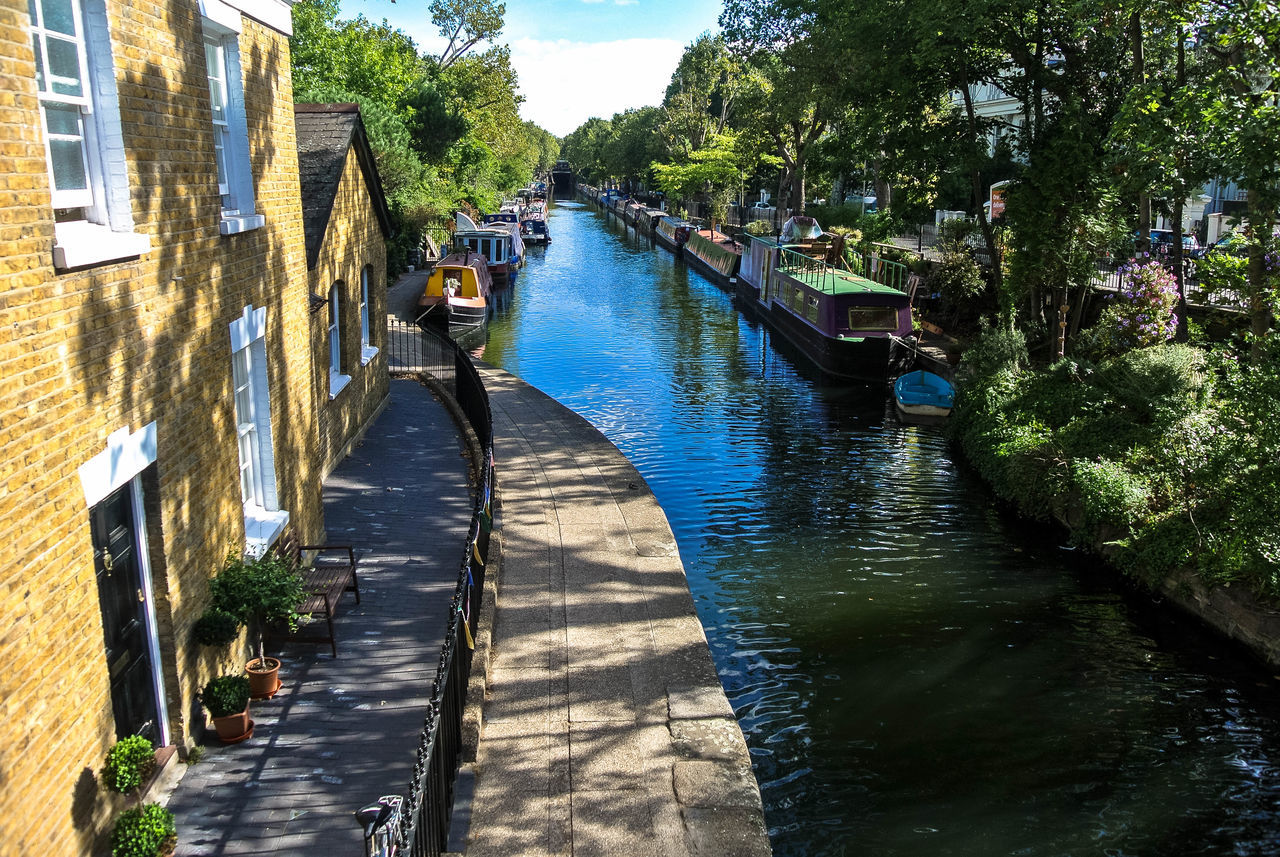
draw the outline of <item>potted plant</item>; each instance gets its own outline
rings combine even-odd
[[[269,550],[261,556],[229,555],[225,566],[210,583],[215,607],[231,615],[239,622],[249,627],[250,639],[254,642],[256,657],[245,666],[253,686],[251,693],[253,698],[266,698],[275,694],[280,685],[278,677],[279,660],[264,655],[264,637],[267,624],[280,623],[295,631],[298,619],[297,609],[306,598],[302,579],[293,562]]]
[[[241,623],[234,615],[215,606],[205,611],[194,623],[192,629],[193,639],[199,644],[212,647],[227,647],[236,640],[239,635]]]
[[[153,803],[129,809],[121,814],[114,825],[111,841],[111,857],[157,857],[173,854],[177,843],[176,827],[173,815],[166,807]]]
[[[251,736],[253,727],[248,715],[250,692],[250,679],[242,675],[223,675],[210,680],[201,691],[200,700],[211,716],[218,736],[224,743],[237,743]]]
[[[102,781],[106,788],[114,792],[125,795],[133,795],[136,802],[140,802],[137,793],[150,778],[155,768],[155,750],[151,741],[139,734],[120,739],[108,752],[102,773]]]

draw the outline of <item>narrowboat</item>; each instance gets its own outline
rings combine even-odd
[[[489,315],[492,284],[487,261],[483,256],[470,250],[448,254],[436,264],[418,301],[418,321],[448,333],[454,339],[485,327]]]
[[[633,225],[637,225],[639,213],[647,207],[635,199],[630,199],[625,205],[622,211],[624,222]]]
[[[763,310],[761,296],[767,281],[780,261],[782,247],[811,258],[823,260],[829,264],[839,266],[843,257],[845,242],[842,237],[824,232],[813,218],[793,217],[788,220],[778,236],[743,234],[740,239],[745,243],[735,292],[742,307],[758,312]]]
[[[531,245],[552,243],[545,218],[540,215],[535,216],[527,216],[522,220],[520,225],[522,241],[526,244]]]
[[[551,238],[547,227],[545,202],[535,201],[524,208],[520,215],[520,227],[522,240],[526,244],[550,244]]]
[[[684,247],[684,259],[693,267],[721,288],[730,289],[734,283],[741,263],[742,247],[730,237],[712,229],[699,229],[690,232]]]
[[[654,238],[667,249],[680,256],[694,226],[690,222],[667,216],[657,221]]]
[[[648,235],[652,235],[656,229],[658,221],[666,217],[668,213],[660,209],[649,207],[644,207],[636,214],[636,226],[638,230]]]
[[[460,212],[456,216],[457,229],[453,237],[453,249],[460,251],[469,250],[484,256],[488,263],[493,286],[500,288],[512,282],[523,262],[524,248],[518,223],[498,221],[478,226],[466,215]]]
[[[900,344],[911,332],[910,294],[887,283],[901,281],[889,267],[897,263],[881,262],[872,279],[784,247],[778,249],[778,263],[763,285],[761,300],[764,320],[826,375],[838,380],[886,383],[892,367],[903,358],[905,349]]]
[[[942,422],[950,415],[954,402],[954,386],[946,379],[933,373],[922,370],[916,370],[898,377],[894,383],[895,404],[901,419],[905,422],[930,424]]]

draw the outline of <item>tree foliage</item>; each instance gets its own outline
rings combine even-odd
[[[408,36],[383,22],[375,24],[362,17],[340,21],[338,0],[302,0],[293,8],[294,32],[291,43],[295,98],[299,101],[359,103],[396,229],[387,264],[393,273],[403,269],[407,250],[418,244],[425,226],[450,215],[463,200],[482,209],[494,209],[502,197],[527,184],[536,173],[546,171],[558,156],[559,144],[554,135],[520,118],[517,79],[507,47],[489,44],[501,34],[505,5],[489,1],[461,3],[454,0],[431,0],[431,18],[449,43],[440,57],[424,56]]]

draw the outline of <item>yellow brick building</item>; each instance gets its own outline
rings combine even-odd
[[[262,549],[288,525],[305,541],[322,541],[321,480],[387,396],[385,358],[376,353],[385,323],[383,223],[368,204],[350,227],[329,230],[322,285],[340,282],[341,391],[330,386],[328,297],[317,313],[306,251],[288,49],[289,0],[181,0],[157,5],[114,0],[0,0],[0,247],[0,445],[0,542],[7,552],[0,576],[0,708],[7,726],[0,738],[0,855],[68,855],[93,853],[118,807],[95,782],[107,750],[117,737],[140,732],[180,751],[199,738],[205,720],[195,695],[206,679],[243,659],[202,649],[190,641],[190,627],[208,603],[207,581],[229,550]],[[362,339],[361,305],[384,320]]]

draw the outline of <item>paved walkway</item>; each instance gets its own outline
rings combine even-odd
[[[743,857],[770,854],[759,794],[745,743],[716,674],[668,522],[640,475],[617,449],[582,418],[505,372],[486,367],[482,372],[493,412],[503,554],[483,729],[478,754],[468,857],[733,855]]]
[[[644,481],[620,452],[583,419],[504,371],[482,368],[494,415],[502,557],[477,760],[461,777],[475,788],[470,804],[457,806],[452,837],[470,857],[764,855],[771,853],[747,749],[717,677],[667,520]],[[415,381],[392,380],[391,402],[362,443],[325,482],[324,497],[329,540],[358,546],[363,604],[346,603],[337,621],[340,657],[332,659],[324,646],[282,650],[284,688],[275,699],[253,704],[254,738],[226,748],[211,737],[203,760],[189,769],[169,801],[180,831],[178,855],[362,854],[352,811],[372,798],[407,788],[471,510],[468,470],[459,431],[445,407]]]
[[[363,602],[358,606],[346,595],[337,621],[338,659],[331,657],[328,646],[294,645],[281,649],[283,689],[274,699],[250,704],[255,735],[243,744],[222,747],[211,733],[202,760],[187,771],[168,802],[178,821],[178,855],[322,854],[342,857],[364,853],[352,811],[381,794],[406,791],[446,623],[471,514],[468,468],[458,430],[448,411],[418,381],[391,380],[391,402],[364,440],[324,483],[324,500],[329,542],[356,545]]]

